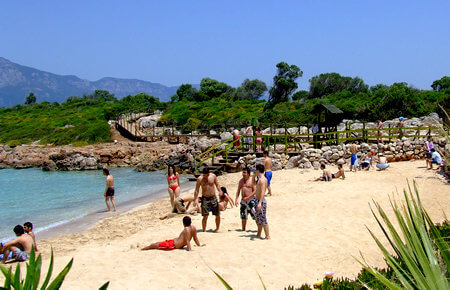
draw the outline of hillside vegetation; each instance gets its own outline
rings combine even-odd
[[[421,116],[434,112],[443,113],[438,111],[438,103],[445,108],[450,108],[450,77],[445,76],[431,84],[432,90],[419,90],[405,83],[395,83],[390,86],[381,84],[370,87],[360,78],[342,76],[336,73],[319,74],[311,79],[309,91],[294,91],[298,88],[296,81],[304,73],[296,66],[282,62],[277,65],[277,71],[269,90],[263,81],[246,79],[237,89],[222,82],[208,78],[202,79],[199,90],[188,84],[181,85],[172,97],[170,102],[162,102],[158,99],[144,93],[128,96],[119,100],[107,91],[97,90],[93,94],[80,97],[70,97],[63,103],[35,102],[40,98],[32,93],[26,98],[24,105],[0,109],[0,143],[6,143],[12,146],[34,142],[39,140],[39,144],[68,144],[81,145],[111,141],[110,129],[107,121],[129,112],[150,112],[157,109],[163,111],[163,117],[159,120],[161,124],[180,127],[186,132],[197,129],[213,129],[217,127],[244,126],[250,123],[262,126],[273,124],[303,124],[310,123],[316,118],[312,111],[316,104],[333,104],[344,112],[344,118],[368,121],[391,119],[401,116],[408,117]],[[269,100],[260,100],[269,91]]]

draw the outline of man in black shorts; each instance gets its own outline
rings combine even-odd
[[[103,175],[107,176],[106,179],[106,188],[104,193],[105,201],[109,212],[111,209],[111,208],[109,204],[109,200],[111,200],[111,204],[113,205],[114,211],[116,211],[116,207],[114,199],[114,192],[115,194],[114,185],[114,179],[112,175],[110,174],[108,169],[107,168],[103,168]]]
[[[222,196],[223,193],[219,185],[217,178],[215,174],[211,173],[207,167],[202,170],[202,174],[197,179],[196,187],[194,195],[194,207],[197,207],[198,201],[197,203],[200,186],[202,190],[202,194],[201,199],[202,200],[201,207],[202,217],[203,215],[202,224],[202,228],[204,233],[206,229],[207,221],[209,214],[210,209],[212,214],[216,216],[215,223],[216,221],[216,227],[215,232],[219,231],[220,221],[220,216],[219,205],[216,194],[215,186]]]

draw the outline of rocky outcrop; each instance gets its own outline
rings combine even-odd
[[[349,145],[343,145],[325,146],[320,149],[308,148],[300,150],[299,154],[291,157],[285,154],[269,154],[273,161],[273,170],[299,168],[310,168],[319,169],[320,164],[349,164],[351,155]],[[385,144],[372,144],[362,143],[357,145],[359,151],[357,155],[359,159],[370,151],[374,151],[374,162],[376,162],[380,156],[385,156],[389,162],[404,161],[415,159],[421,159],[425,158],[425,151],[424,149],[425,139],[421,138],[417,140],[405,138],[396,142]],[[249,155],[239,158],[240,167],[248,166],[252,168],[257,164],[264,162],[264,158],[258,158],[254,155]],[[450,145],[446,143],[446,138],[433,138],[434,145],[444,150]]]

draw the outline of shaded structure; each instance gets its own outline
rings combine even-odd
[[[314,135],[314,148],[321,147],[321,143],[326,140],[336,139],[336,136],[332,134],[321,135],[321,133],[337,132],[337,126],[342,122],[343,118],[343,111],[331,104],[319,104],[314,107],[312,112],[317,115],[317,123],[319,127],[319,133]]]

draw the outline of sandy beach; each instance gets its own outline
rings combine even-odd
[[[325,271],[335,272],[335,277],[343,276],[352,278],[362,269],[352,256],[359,257],[360,250],[369,262],[376,266],[383,266],[382,256],[375,243],[367,232],[366,225],[379,236],[381,235],[369,207],[372,199],[378,201],[385,209],[389,209],[389,196],[394,199],[403,198],[395,193],[407,187],[407,180],[416,180],[424,205],[435,222],[443,221],[445,215],[450,216],[450,203],[449,186],[439,179],[434,172],[425,170],[425,161],[393,162],[387,171],[348,172],[348,165],[344,166],[348,178],[327,183],[311,181],[321,175],[321,171],[296,169],[275,171],[272,183],[273,196],[267,197],[268,217],[272,240],[255,239],[257,225],[250,219],[246,232],[240,231],[241,224],[238,207],[221,212],[222,222],[220,232],[200,232],[198,236],[201,243],[206,243],[205,247],[194,247],[192,252],[181,250],[169,251],[140,251],[139,248],[154,242],[177,237],[183,228],[181,215],[161,221],[158,217],[168,212],[170,207],[169,199],[160,200],[119,215],[114,215],[99,222],[89,230],[75,234],[40,240],[38,244],[44,257],[44,270],[48,265],[51,246],[54,250],[56,259],[55,270],[59,271],[74,256],[74,263],[63,285],[63,289],[95,289],[110,280],[110,289],[223,289],[222,285],[207,265],[222,275],[234,289],[262,289],[258,276],[258,272],[269,289],[281,289],[289,285],[300,286],[303,282],[311,283],[322,277]],[[220,175],[219,180],[221,186],[226,186],[233,199],[242,173]],[[191,217],[197,229],[201,228],[201,215]],[[214,219],[210,216],[207,229],[214,229]],[[337,168],[331,165],[331,171],[336,172]]]

